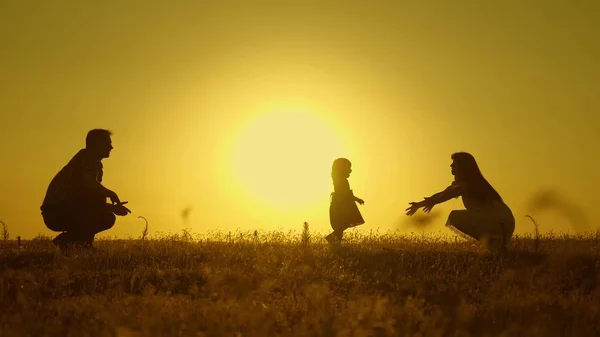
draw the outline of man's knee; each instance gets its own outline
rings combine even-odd
[[[116,215],[111,212],[106,212],[104,216],[102,218],[103,220],[101,225],[105,230],[108,229],[112,228],[116,222]]]
[[[107,230],[113,227],[116,221],[116,217],[113,213],[106,209],[98,210],[89,213],[86,217],[87,221],[83,221],[84,223],[88,223],[89,227],[92,232],[97,233],[102,231]]]

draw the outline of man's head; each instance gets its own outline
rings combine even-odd
[[[108,130],[104,129],[94,129],[89,131],[86,137],[86,149],[90,150],[92,153],[100,159],[107,158],[110,156],[110,153],[113,148],[111,138],[112,132]]]

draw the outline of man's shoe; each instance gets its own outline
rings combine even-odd
[[[65,241],[66,232],[62,232],[62,233],[56,236],[52,241],[52,242],[55,246],[59,247],[60,250],[64,252],[67,248],[67,244]]]

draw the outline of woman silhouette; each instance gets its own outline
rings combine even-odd
[[[330,223],[334,231],[326,237],[327,241],[332,244],[341,242],[344,230],[348,228],[360,225],[365,223],[356,203],[364,204],[363,200],[354,196],[353,192],[350,188],[348,178],[351,172],[351,162],[345,158],[338,158],[333,162],[331,174],[335,191],[331,195],[331,201],[329,210],[330,218]]]
[[[423,208],[424,212],[429,213],[436,205],[460,196],[466,210],[452,210],[445,225],[458,233],[476,239],[488,249],[492,251],[503,250],[513,234],[515,227],[515,219],[510,209],[503,201],[500,195],[483,176],[473,156],[465,152],[459,152],[452,155],[451,171],[455,178],[454,182],[443,191],[426,198],[419,202],[411,202],[406,214],[411,217],[419,208]]]

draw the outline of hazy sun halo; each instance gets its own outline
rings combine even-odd
[[[240,134],[233,151],[232,167],[243,191],[250,194],[253,198],[268,205],[289,207],[309,205],[327,200],[331,190],[330,167],[333,160],[342,155],[342,145],[333,128],[317,115],[303,112],[286,112],[268,113],[259,117],[249,124]]]

